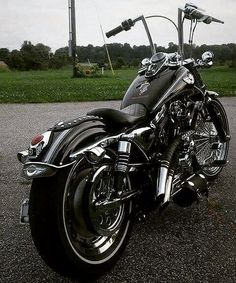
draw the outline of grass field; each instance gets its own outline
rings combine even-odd
[[[26,103],[80,101],[110,100],[122,98],[128,86],[136,75],[136,70],[117,70],[114,78],[108,70],[104,77],[98,78],[71,79],[71,70],[67,69],[64,70],[35,71],[23,72],[6,72],[0,73],[0,103]],[[236,69],[225,67],[220,67],[201,71],[202,75],[209,89],[219,92],[223,96],[236,96]]]

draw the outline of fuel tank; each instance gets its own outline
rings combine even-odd
[[[151,78],[146,78],[145,74],[137,76],[132,83],[128,89],[125,95],[121,104],[121,110],[131,105],[136,104],[140,104],[144,106],[149,112],[153,112],[160,107],[166,102],[171,99],[176,95],[182,90],[184,89],[187,84],[183,79],[187,75],[189,71],[184,67],[182,66],[176,69],[167,68],[155,76]]]

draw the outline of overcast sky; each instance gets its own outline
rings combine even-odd
[[[100,20],[105,32],[119,25],[121,21],[127,18],[133,18],[141,14],[148,15],[159,14],[171,17],[176,23],[177,19],[177,8],[184,5],[185,2],[192,2],[200,7],[205,9],[208,14],[225,21],[224,25],[211,23],[211,25],[199,24],[195,36],[195,43],[199,45],[204,44],[209,44],[236,43],[236,0],[193,0],[189,1],[175,0],[121,0],[117,1],[113,0],[75,0],[76,4],[77,30],[77,45],[102,45],[103,41],[99,25]],[[34,44],[39,43],[43,43],[50,46],[53,50],[68,45],[68,0],[0,0],[0,48],[19,49],[24,40],[29,40]],[[148,20],[155,41],[158,45],[167,46],[168,42],[177,42],[177,37],[174,28],[170,23],[160,19]],[[134,45],[148,44],[143,28],[139,22],[131,31],[122,33],[114,37],[107,39],[107,43],[116,42],[124,43],[127,42]]]

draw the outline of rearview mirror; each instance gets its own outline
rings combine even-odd
[[[202,61],[205,63],[209,63],[213,60],[214,56],[213,52],[209,51],[207,51],[203,53],[202,56]]]

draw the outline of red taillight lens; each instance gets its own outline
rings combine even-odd
[[[36,135],[33,139],[32,138],[31,145],[33,145],[33,146],[37,144],[41,141],[43,140],[44,136],[40,134]]]

